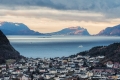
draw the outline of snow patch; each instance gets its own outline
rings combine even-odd
[[[14,24],[17,26],[19,26],[19,24]]]
[[[69,29],[77,29],[81,27],[77,26],[75,27],[69,27]]]
[[[0,26],[2,26],[3,22],[0,22]]]

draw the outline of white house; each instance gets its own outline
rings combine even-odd
[[[21,79],[20,77],[20,80],[29,80],[29,77],[27,75],[23,75]]]
[[[49,74],[50,73],[54,74],[57,73],[57,69],[52,68],[52,69],[49,70]]]
[[[5,75],[4,78],[4,80],[10,80],[10,76],[9,75]]]
[[[55,75],[53,74],[45,74],[45,79],[49,79],[55,77]]]
[[[107,67],[112,68],[114,64],[113,63],[112,61],[108,61],[106,64]]]

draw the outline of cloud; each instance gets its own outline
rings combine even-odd
[[[21,8],[26,7],[24,8],[29,8],[30,6],[45,7],[51,8],[59,10],[74,10],[85,11],[89,11],[98,13],[102,13],[108,18],[113,18],[120,17],[120,10],[119,12],[120,8],[120,0],[0,0],[0,5],[3,6],[7,6],[12,9],[17,9],[17,6],[21,6]]]
[[[5,9],[1,10],[0,11],[0,16],[13,16],[24,17],[31,18],[29,17],[36,18],[45,18],[58,20],[71,21],[97,21],[102,22],[107,20],[105,19],[103,14],[95,13],[91,12],[87,13],[89,12],[78,11],[74,10],[75,11],[71,10],[73,11],[69,10],[65,11],[66,10],[59,10],[44,8],[40,7],[42,8],[37,9],[33,10],[35,9],[27,10],[3,10]]]
[[[5,21],[17,22],[21,22],[27,25],[32,29],[44,32],[47,32],[59,30],[66,27],[75,26],[79,26],[87,28],[90,32],[91,33],[96,33],[108,26],[111,26],[119,24],[120,20],[120,0],[0,0],[0,20]],[[97,30],[96,28],[97,26]]]
[[[63,7],[65,6],[60,4],[55,4],[50,0],[10,0],[12,1],[8,0],[0,0],[0,5],[4,6],[8,6],[13,8],[13,10],[15,6],[26,6],[24,7],[29,6],[35,6],[46,7],[58,9],[65,9]]]

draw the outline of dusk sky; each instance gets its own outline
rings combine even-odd
[[[87,29],[90,33],[91,34],[96,34],[103,29],[107,27],[112,27],[112,26],[120,24],[120,0],[0,0],[0,21],[4,21],[13,22],[23,23],[27,25],[30,29],[44,33],[53,32],[60,30],[64,28],[71,27],[80,26]]]

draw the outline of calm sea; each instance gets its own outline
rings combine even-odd
[[[75,54],[82,51],[88,50],[93,47],[96,46],[101,46],[108,45],[115,42],[120,42],[120,37],[114,36],[115,37],[99,36],[7,36],[10,41],[10,42],[16,50],[20,52],[20,54],[27,57],[31,57],[35,58],[39,57],[42,58],[47,57],[45,58],[56,57],[68,56],[74,54]]]

